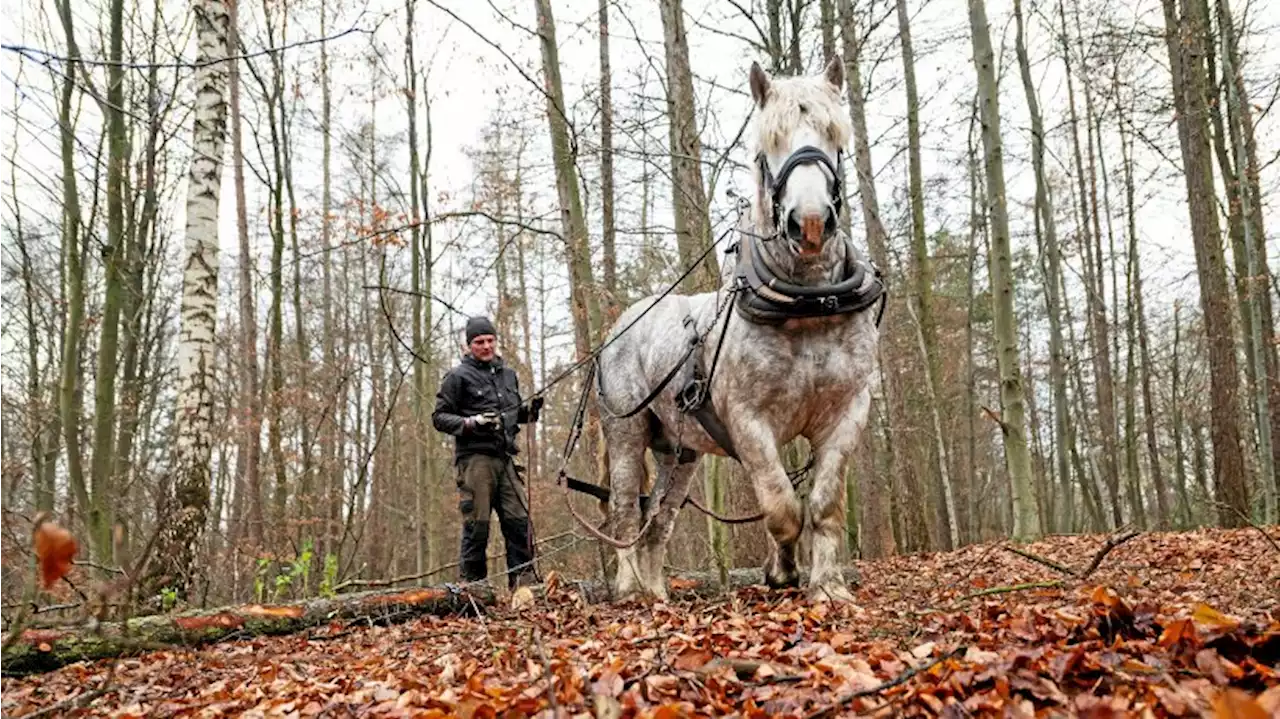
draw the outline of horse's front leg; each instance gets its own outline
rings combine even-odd
[[[845,459],[860,437],[868,419],[870,403],[870,391],[868,387],[857,395],[848,411],[842,414],[840,420],[813,440],[813,450],[815,454],[814,483],[809,499],[810,517],[812,532],[812,560],[810,582],[810,597],[816,600],[853,601],[853,596],[846,585],[838,561],[840,544],[845,527],[845,491],[842,473]]]
[[[796,546],[802,530],[802,507],[788,476],[777,449],[776,435],[759,419],[738,417],[733,431],[740,461],[751,480],[770,536],[770,551],[763,568],[766,582],[771,588],[798,587],[800,578],[796,560]]]

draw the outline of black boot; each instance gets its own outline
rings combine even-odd
[[[531,523],[527,517],[510,517],[499,520],[505,543],[509,586],[512,590],[520,585],[536,583],[536,575],[532,562],[533,557],[529,531]]]
[[[460,575],[462,580],[467,582],[484,580],[487,576],[487,561],[486,554],[489,532],[489,521],[469,520],[463,523],[460,558]]]

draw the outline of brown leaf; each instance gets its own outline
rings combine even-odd
[[[1192,616],[1195,622],[1219,631],[1232,631],[1240,625],[1239,621],[1225,615],[1207,604],[1197,603]]]
[[[45,589],[51,588],[53,584],[68,574],[72,567],[72,561],[78,550],[77,542],[70,532],[53,522],[46,513],[41,513],[36,519],[33,531],[33,541],[34,549],[39,565],[41,578]]]
[[[1220,693],[1213,703],[1214,712],[1217,719],[1269,719],[1270,714],[1252,697],[1247,693],[1237,689],[1230,688]]]
[[[1170,647],[1182,641],[1194,644],[1198,643],[1198,637],[1194,623],[1189,619],[1179,619],[1169,624],[1162,632],[1158,641],[1158,645],[1165,648]]]

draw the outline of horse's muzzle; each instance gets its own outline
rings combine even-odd
[[[799,253],[806,256],[815,255],[821,252],[827,239],[835,235],[836,229],[836,221],[835,214],[829,205],[820,212],[801,214],[794,210],[788,213],[785,229],[788,238],[798,243]]]

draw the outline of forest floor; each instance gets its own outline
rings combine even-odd
[[[508,604],[488,609],[486,617],[425,617],[394,626],[330,626],[295,635],[227,641],[200,648],[177,648],[125,659],[74,664],[46,674],[3,680],[3,714],[132,717],[207,716],[310,717],[678,716],[735,714],[742,716],[1171,716],[1280,717],[1280,532],[1272,526],[1269,538],[1257,528],[1142,534],[1109,550],[1093,572],[1087,570],[1109,539],[1104,536],[1054,537],[1017,548],[1047,562],[1018,555],[1004,542],[856,564],[863,575],[855,606],[812,605],[799,593],[747,588],[713,599],[655,604],[586,604],[568,583],[550,583],[546,595],[517,610]]]

